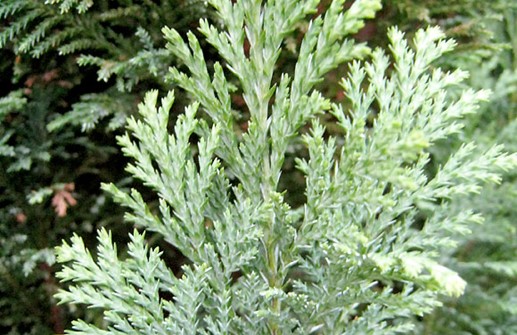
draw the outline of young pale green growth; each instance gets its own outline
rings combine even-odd
[[[455,46],[436,27],[417,32],[410,48],[402,33],[394,28],[389,31],[391,58],[382,50],[374,50],[368,63],[352,62],[348,77],[341,82],[349,102],[345,105],[333,104],[314,88],[328,72],[346,61],[365,56],[367,49],[347,38],[380,8],[380,0],[356,0],[348,11],[343,11],[344,1],[334,0],[326,12],[312,20],[298,51],[298,61],[292,74],[282,74],[278,82],[273,79],[284,38],[308,15],[316,12],[317,1],[249,1],[211,0],[211,5],[217,10],[223,29],[202,21],[199,30],[225,61],[208,66],[196,35],[189,33],[186,41],[174,29],[164,28],[169,50],[182,61],[188,73],[172,67],[171,78],[195,100],[176,121],[172,135],[168,131],[169,111],[175,98],[172,91],[158,104],[158,92],[150,91],[139,108],[140,118],[128,121],[128,134],[118,138],[125,154],[133,159],[127,170],[159,195],[159,210],[152,211],[137,190],[125,193],[113,185],[103,185],[118,203],[128,208],[127,220],[137,226],[158,233],[190,260],[179,279],[163,263],[158,250],[148,248],[144,235],[136,231],[132,235],[127,259],[120,260],[108,232],[99,232],[98,261],[94,261],[78,236],[57,250],[60,262],[70,262],[58,275],[72,285],[58,295],[62,302],[80,303],[105,309],[106,332],[82,321],[75,322],[73,334],[399,334],[413,331],[414,316],[421,316],[439,304],[438,295],[460,296],[466,284],[457,274],[437,262],[441,251],[454,245],[454,234],[465,232],[467,224],[481,220],[473,211],[453,214],[448,201],[460,194],[477,192],[484,182],[498,182],[497,171],[517,167],[517,155],[505,155],[498,146],[479,155],[472,144],[463,145],[433,176],[428,173],[429,149],[438,141],[461,131],[461,117],[476,110],[487,92],[464,91],[457,99],[446,94],[449,87],[459,84],[466,76],[462,71],[447,73],[433,67],[434,61]],[[296,166],[304,174],[306,202],[302,205],[288,204],[279,183],[287,153],[297,141],[305,143],[307,154],[300,154]],[[230,97],[237,85],[251,115],[245,134],[236,133],[236,120]],[[329,135],[317,116],[326,112],[332,113],[340,128],[340,134]],[[245,40],[249,42],[249,52],[244,51]],[[310,132],[301,131],[309,124]]]

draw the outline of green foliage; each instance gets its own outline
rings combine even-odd
[[[97,200],[103,199],[95,188],[99,178],[113,180],[106,171],[106,165],[115,150],[108,145],[89,140],[71,129],[50,134],[45,128],[50,116],[58,112],[53,102],[62,99],[65,95],[64,89],[56,85],[51,84],[44,86],[33,86],[31,95],[21,97],[16,91],[2,102],[15,101],[3,104],[4,117],[0,123],[0,131],[7,135],[5,141],[0,147],[3,154],[0,158],[0,258],[0,332],[6,334],[52,334],[62,327],[68,313],[66,308],[56,308],[56,301],[51,298],[58,286],[54,276],[53,247],[72,230],[87,234],[94,224],[106,224],[121,217],[117,211],[110,211],[111,219],[100,214],[109,209]],[[77,203],[81,209],[75,212]],[[75,183],[77,190],[72,189]]]
[[[466,236],[460,240],[459,247],[448,255],[448,262],[468,283],[466,294],[459,299],[447,299],[443,308],[437,310],[425,322],[425,334],[515,334],[517,330],[516,290],[517,276],[517,265],[515,257],[517,253],[516,235],[517,210],[517,174],[507,173],[501,184],[491,187],[479,195],[457,199],[454,206],[458,212],[467,207],[473,207],[480,211],[486,219],[483,225],[472,226],[472,235]],[[493,33],[495,43],[507,45],[506,49],[497,53],[486,53],[477,63],[471,63],[468,69],[471,75],[467,84],[472,87],[490,89],[494,91],[490,104],[483,105],[481,112],[468,118],[466,130],[463,138],[475,138],[482,148],[493,145],[494,141],[504,144],[506,149],[512,152],[517,152],[517,141],[515,137],[517,130],[517,45],[517,9],[502,12],[503,20],[493,20],[488,27]],[[448,148],[442,148],[440,152],[444,152]],[[436,157],[439,161],[443,154]]]
[[[134,95],[125,93],[110,89],[103,93],[91,94],[85,94],[81,96],[81,101],[76,103],[72,106],[72,110],[56,118],[47,124],[48,131],[53,132],[70,125],[75,126],[80,126],[83,132],[91,130],[105,117],[112,116],[106,128],[109,131],[113,131],[123,126],[125,123],[127,115],[127,111],[132,109],[134,104]]]
[[[54,251],[50,248],[37,250],[32,248],[27,242],[28,236],[20,233],[14,235],[2,224],[0,230],[0,254],[2,258],[0,264],[0,302],[0,328],[7,334],[47,334],[51,332],[41,320],[48,317],[46,311],[50,309],[50,304],[48,300],[49,290],[53,293],[53,289],[48,282],[39,286],[38,281],[45,281],[45,271],[34,271],[36,264],[43,263],[52,265],[54,261]],[[6,217],[2,216],[2,223],[6,221]]]
[[[476,111],[489,92],[458,88],[468,75],[460,70],[446,72],[434,66],[436,60],[455,46],[437,27],[417,31],[410,47],[402,32],[393,28],[388,31],[391,58],[381,49],[374,50],[366,62],[353,61],[342,84],[348,105],[333,103],[314,88],[328,72],[347,61],[367,56],[368,48],[348,38],[381,8],[378,0],[358,0],[345,12],[342,1],[334,0],[326,11],[312,19],[297,51],[298,57],[292,73],[274,74],[285,39],[306,16],[316,12],[319,0],[249,1],[211,0],[223,28],[219,29],[202,19],[198,30],[225,62],[208,63],[195,34],[188,32],[186,43],[176,29],[164,28],[168,49],[185,67],[169,69],[172,80],[195,100],[176,121],[171,135],[168,122],[175,95],[170,91],[158,104],[158,91],[150,91],[139,108],[140,117],[128,120],[128,134],[118,137],[124,153],[133,160],[126,169],[159,196],[159,207],[149,206],[139,191],[124,192],[111,183],[103,186],[128,212],[125,219],[148,232],[133,232],[125,257],[120,257],[108,231],[99,230],[97,255],[94,259],[79,236],[58,248],[58,262],[67,263],[57,275],[72,285],[56,295],[61,302],[82,304],[103,310],[107,331],[83,320],[75,321],[72,334],[391,334],[414,332],[417,316],[422,316],[440,305],[440,296],[456,297],[464,292],[465,280],[439,260],[456,246],[455,237],[468,231],[469,225],[483,220],[470,206],[455,212],[456,199],[477,193],[485,183],[500,183],[500,172],[517,168],[517,154],[505,154],[499,145],[476,149],[475,143],[463,143],[435,172],[430,172],[430,152],[436,144],[462,132],[464,118]],[[302,206],[288,203],[290,188],[280,188],[287,153],[295,151],[297,170],[304,175],[305,200]],[[180,273],[173,273],[159,249],[150,247],[146,236],[156,233],[188,258]],[[238,113],[232,103],[232,91],[242,95],[249,118],[244,134],[237,126]],[[339,132],[330,136],[318,117],[332,114]]]
[[[94,2],[90,0],[72,1],[7,0],[0,3],[0,19],[6,20],[4,27],[0,26],[0,48],[8,47],[21,57],[28,55],[35,58],[40,58],[48,54],[77,57],[77,63],[83,67],[92,66],[97,68],[98,80],[113,83],[109,79],[114,78],[116,90],[127,94],[139,92],[138,85],[162,85],[167,71],[167,67],[172,61],[171,53],[159,45],[162,41],[161,28],[165,25],[173,26],[181,31],[197,18],[206,14],[202,1],[197,0],[183,1],[172,0],[131,2],[102,0]],[[81,118],[86,120],[81,125],[83,129],[91,129],[92,123],[100,118],[97,112],[95,116],[89,115],[88,109],[98,110],[99,103],[107,107],[99,100],[106,100],[102,95],[96,96],[97,92],[92,92],[81,101],[78,106],[74,106],[73,119],[70,114],[58,119],[50,129],[56,130],[65,125],[76,125]],[[103,109],[104,117],[113,117],[112,127],[121,126],[134,107],[124,110],[112,106]],[[133,99],[140,99],[137,94]]]
[[[0,118],[4,119],[3,118],[11,112],[18,109],[22,108],[26,104],[27,100],[23,96],[22,91],[12,91],[9,95],[5,97],[0,99]],[[15,150],[13,146],[8,144],[9,139],[12,137],[14,131],[1,128],[0,137],[1,135],[0,144],[0,156],[5,156],[10,157],[15,156]]]
[[[400,11],[406,14],[407,17],[418,20],[423,20],[431,23],[439,18],[451,17],[451,14],[471,15],[473,14],[477,15],[482,14],[496,10],[496,11],[511,6],[515,7],[515,4],[511,5],[511,1],[499,1],[481,2],[473,0],[454,0],[450,1],[438,0],[426,0],[422,1],[404,0],[397,1],[392,1],[393,5]]]
[[[79,333],[107,333],[94,327],[119,326],[108,333],[233,333],[322,333],[516,334],[516,175],[510,171],[500,180],[499,171],[510,168],[515,156],[504,156],[500,143],[510,152],[517,152],[515,2],[502,0],[484,2],[468,0],[383,1],[383,12],[360,31],[363,19],[373,16],[377,1],[359,1],[340,18],[343,1],[268,1],[260,13],[257,1],[212,1],[219,14],[196,25],[193,20],[209,14],[205,1],[7,0],[0,2],[0,334],[60,334],[71,319],[82,318],[75,326]],[[149,187],[131,191],[132,178],[122,180],[119,172],[125,161],[118,154],[113,139],[149,89],[169,90],[168,79],[179,86],[173,111],[171,92],[157,108],[158,92],[149,94],[120,142],[132,162],[128,171]],[[62,260],[72,261],[61,275],[76,282],[58,297],[98,308],[87,309],[77,304],[57,306],[53,294],[64,284],[56,283],[51,248],[73,233],[82,235],[60,249]],[[126,245],[127,230],[119,224],[121,212],[97,190],[101,180],[118,184],[104,186],[128,211],[127,220],[147,232],[135,231]],[[369,55],[369,49],[343,37],[347,34],[394,52],[391,59],[378,50]],[[459,41],[455,49],[434,29],[415,31],[426,24],[441,26],[445,34]],[[99,257],[88,257],[98,227],[107,227],[99,232]],[[195,101],[177,121],[175,113],[185,105],[183,91]],[[485,89],[492,90],[491,101],[475,112]],[[396,30],[387,31],[394,23],[406,31],[411,49]],[[341,63],[369,56],[369,61],[340,67]],[[501,182],[480,192],[483,182]],[[467,77],[455,68],[469,70]],[[164,32],[170,45],[164,48]],[[465,294],[457,298],[466,282]]]
[[[164,50],[161,29],[165,23],[182,31],[196,18],[207,13],[203,1],[79,1],[1,0],[0,5],[0,319],[0,334],[47,334],[63,333],[72,315],[96,322],[97,313],[71,307],[58,307],[53,296],[60,284],[55,281],[56,266],[48,255],[61,240],[76,232],[85,237],[88,246],[95,244],[95,237],[88,236],[99,227],[112,227],[115,237],[127,235],[127,229],[120,225],[123,213],[99,191],[100,181],[111,181],[122,187],[131,184],[131,179],[122,180],[123,159],[115,147],[115,133],[136,110],[136,106],[149,87],[162,87],[168,65],[172,60],[171,53]],[[78,62],[86,66],[78,68]]]
[[[417,1],[411,0],[385,0],[386,12],[383,18],[378,22],[378,26],[385,27],[396,24],[406,30],[413,31],[423,24],[440,25],[447,35],[460,42],[454,53],[444,58],[449,61],[456,59],[454,66],[467,67],[487,54],[493,54],[501,49],[502,45],[494,42],[494,32],[491,28],[493,21],[501,20],[505,12],[517,9],[516,1],[498,0],[490,1],[456,0],[449,1],[439,0],[421,0]],[[461,64],[456,63],[461,60]]]

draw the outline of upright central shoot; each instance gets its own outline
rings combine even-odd
[[[287,284],[288,264],[296,264],[294,245],[293,213],[285,203],[277,188],[286,152],[301,127],[321,113],[330,108],[330,103],[317,92],[311,92],[316,84],[321,81],[326,73],[348,60],[366,55],[368,49],[362,45],[357,45],[345,37],[358,31],[363,25],[363,19],[372,18],[380,6],[379,1],[357,1],[348,12],[343,12],[344,1],[333,1],[326,13],[311,22],[299,51],[299,59],[293,75],[284,74],[279,83],[273,83],[273,75],[280,57],[285,37],[294,31],[303,20],[315,13],[319,1],[268,1],[265,5],[258,1],[212,1],[226,30],[222,32],[205,20],[200,22],[200,31],[223,58],[226,67],[236,80],[249,113],[248,130],[240,139],[234,131],[234,113],[231,105],[230,86],[222,66],[216,62],[211,76],[198,42],[193,32],[188,35],[188,46],[176,31],[165,28],[164,33],[170,44],[169,48],[188,68],[189,76],[176,69],[171,70],[174,81],[192,95],[194,101],[198,101],[214,125],[220,129],[220,144],[215,153],[224,161],[226,170],[240,183],[233,191],[238,199],[245,199],[251,203],[257,215],[251,229],[256,231],[260,244],[255,246],[259,252],[255,261],[272,292],[281,292]],[[272,333],[277,333],[279,328],[276,320],[282,313],[281,298],[272,295],[269,326]],[[220,221],[218,217],[209,217],[210,220]],[[202,132],[209,133],[208,126]]]
[[[126,219],[142,229],[156,232],[190,259],[179,279],[167,267],[157,249],[150,250],[143,234],[135,230],[128,248],[128,258],[120,260],[108,232],[100,231],[98,257],[95,262],[78,236],[58,249],[60,262],[71,262],[59,274],[63,280],[74,281],[69,290],[57,294],[62,302],[82,303],[105,309],[104,317],[110,334],[395,334],[412,331],[416,319],[439,304],[438,294],[461,295],[465,284],[457,274],[435,261],[442,250],[453,245],[453,233],[464,230],[467,223],[481,221],[475,212],[452,213],[448,201],[458,195],[477,191],[482,182],[499,180],[495,170],[517,166],[517,157],[502,154],[499,146],[479,155],[472,144],[465,144],[433,175],[425,169],[430,160],[429,149],[436,142],[461,131],[461,117],[475,111],[488,92],[464,91],[456,98],[447,95],[447,88],[460,83],[466,75],[460,71],[445,73],[431,64],[454,46],[436,27],[416,32],[411,48],[397,29],[388,31],[393,61],[380,49],[373,51],[347,37],[359,31],[380,7],[380,0],[357,0],[345,11],[344,0],[333,0],[322,14],[317,13],[319,1],[311,0],[212,0],[220,28],[202,19],[198,30],[219,55],[222,62],[208,63],[194,32],[184,38],[171,28],[163,30],[170,51],[185,67],[170,69],[172,80],[191,96],[193,102],[175,122],[173,134],[168,133],[169,112],[175,97],[171,91],[157,108],[158,91],[150,92],[139,108],[140,118],[128,120],[128,133],[118,139],[126,155],[133,159],[127,170],[159,195],[159,210],[151,210],[136,189],[127,194],[111,184],[103,187],[122,205],[129,209]],[[279,189],[287,151],[297,154],[296,167],[305,177],[305,203],[293,209],[283,197],[291,191]],[[348,101],[343,105],[330,102],[315,87],[329,72],[343,63],[371,55],[370,63],[353,62],[341,84]],[[279,73],[278,64],[287,37],[302,26],[306,29],[296,53],[297,61],[291,73]],[[238,117],[245,112],[233,109],[232,96],[241,95],[249,118],[245,132],[238,126]],[[83,320],[74,323],[75,334],[108,334]],[[338,130],[330,134],[318,120],[320,114],[331,113]]]

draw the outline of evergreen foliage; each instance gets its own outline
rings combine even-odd
[[[109,82],[112,77],[115,81],[116,95],[120,98],[120,102],[127,100],[127,93],[139,91],[135,86],[144,83],[155,85],[163,85],[163,79],[172,60],[170,52],[160,46],[162,41],[161,28],[165,25],[177,27],[180,31],[186,28],[196,18],[206,15],[204,3],[199,0],[182,1],[174,0],[148,1],[133,1],[83,0],[79,1],[53,0],[42,1],[36,0],[8,0],[0,2],[0,19],[7,21],[0,33],[0,49],[9,46],[18,57],[30,56],[38,59],[49,53],[61,56],[71,55],[77,58],[77,63],[82,66],[96,66],[99,81]],[[49,126],[54,131],[66,125],[80,125],[85,129],[91,129],[92,123],[107,117],[112,117],[111,127],[120,127],[135,106],[125,104],[124,109],[105,102],[107,96],[103,93],[91,92],[73,108],[73,113],[58,119]]]
[[[85,235],[96,225],[104,225],[120,217],[119,211],[111,209],[109,217],[104,213],[108,208],[102,202],[103,197],[97,189],[99,180],[113,179],[116,173],[107,173],[106,168],[109,158],[116,150],[108,142],[89,139],[72,129],[51,133],[45,129],[51,115],[59,112],[59,108],[53,104],[66,96],[64,90],[54,83],[33,85],[31,95],[21,95],[15,91],[3,100],[3,111],[7,111],[0,125],[0,130],[5,140],[0,146],[2,152],[0,159],[0,332],[4,334],[52,334],[64,326],[66,308],[58,309],[52,296],[58,285],[54,276],[54,247],[73,230]]]
[[[326,11],[312,20],[297,51],[298,59],[292,73],[274,73],[285,39],[307,15],[317,12],[318,0],[250,1],[210,0],[222,24],[220,29],[201,19],[199,31],[225,62],[207,63],[197,37],[187,32],[187,42],[174,28],[164,28],[168,51],[183,63],[184,68],[172,67],[169,76],[194,99],[169,132],[169,112],[175,100],[171,91],[158,103],[158,91],[150,91],[139,108],[140,117],[128,119],[128,134],[118,137],[125,155],[133,159],[126,170],[159,195],[159,208],[150,208],[139,191],[124,192],[111,183],[103,186],[128,211],[125,219],[147,232],[133,231],[126,257],[120,257],[108,231],[100,229],[97,258],[93,258],[79,235],[58,249],[58,260],[66,264],[57,276],[71,285],[56,296],[62,301],[103,309],[107,331],[81,319],[75,322],[71,334],[392,334],[415,331],[416,316],[423,316],[439,305],[441,295],[456,297],[464,292],[465,280],[439,260],[457,245],[453,237],[467,232],[470,224],[483,220],[470,206],[455,212],[456,199],[477,193],[485,183],[500,183],[500,173],[517,167],[517,154],[505,154],[499,145],[476,149],[475,143],[464,143],[434,171],[430,169],[430,153],[435,144],[462,132],[463,118],[475,112],[489,94],[484,90],[462,89],[455,93],[467,74],[459,70],[446,72],[434,66],[436,60],[455,46],[437,27],[417,31],[410,46],[401,32],[393,27],[389,32],[391,58],[381,49],[374,50],[366,62],[353,61],[342,84],[348,104],[333,103],[314,88],[327,72],[348,61],[367,56],[368,49],[346,37],[358,31],[380,8],[379,0],[358,0],[345,12],[342,0],[333,0]],[[287,202],[290,190],[280,188],[287,152],[296,152],[296,166],[305,178],[305,203],[299,207]],[[150,247],[145,235],[157,233],[189,259],[178,274],[167,266],[160,250]],[[249,114],[246,132],[240,132],[231,98],[232,92],[241,94]],[[318,119],[322,114],[334,116],[340,133],[329,135]],[[302,143],[305,151],[295,150]]]
[[[448,255],[448,265],[458,271],[468,283],[465,294],[459,299],[446,300],[444,307],[435,311],[425,322],[425,328],[422,333],[431,334],[515,334],[517,330],[516,292],[517,266],[516,260],[517,250],[516,244],[517,220],[516,204],[517,194],[517,182],[515,172],[506,174],[501,184],[489,188],[480,195],[456,199],[456,212],[467,206],[475,207],[486,219],[484,224],[471,227],[473,232],[460,240],[459,247]],[[477,140],[481,147],[488,147],[496,141],[504,145],[507,150],[517,153],[517,121],[516,117],[517,103],[517,29],[517,7],[501,13],[502,18],[488,21],[487,26],[492,32],[495,43],[507,46],[501,52],[482,52],[477,63],[463,64],[471,74],[467,84],[472,87],[491,89],[494,93],[489,104],[484,104],[479,114],[469,117],[464,138]],[[435,160],[440,160],[446,148],[442,148],[435,156]]]
[[[460,58],[466,61],[468,67],[483,54],[500,50],[501,45],[496,43],[493,37],[494,32],[491,27],[493,21],[501,19],[505,12],[517,9],[517,3],[513,1],[500,0],[488,1],[458,0],[447,1],[441,0],[424,0],[420,1],[408,0],[385,0],[386,9],[384,17],[379,20],[379,26],[388,26],[396,24],[406,30],[414,30],[423,24],[439,25],[449,37],[453,38],[460,42],[454,53],[456,58]],[[445,59],[451,59],[453,55],[448,55]]]
[[[113,205],[99,189],[99,181],[113,181],[122,186],[131,184],[131,179],[122,180],[122,158],[115,146],[114,132],[124,124],[127,116],[135,112],[141,97],[150,87],[161,87],[167,68],[172,60],[169,52],[164,52],[161,29],[165,23],[183,32],[193,20],[207,13],[203,1],[72,1],[0,0],[0,334],[44,334],[62,333],[72,317],[82,317],[95,323],[97,314],[72,307],[57,305],[53,295],[60,284],[56,282],[53,249],[64,238],[69,238],[73,231],[84,236],[89,246],[95,245],[94,238],[88,238],[98,227],[107,226],[113,229],[115,236],[127,234],[127,229],[121,225],[121,210]],[[78,60],[86,64],[79,69]],[[87,60],[99,65],[90,66]]]
[[[72,318],[81,318],[76,328],[93,329],[119,323],[124,334],[132,327],[146,333],[165,325],[186,333],[193,322],[201,333],[240,333],[286,333],[314,333],[513,334],[517,332],[515,304],[515,200],[515,172],[505,173],[501,182],[478,193],[483,180],[499,181],[492,164],[502,167],[515,156],[498,157],[497,150],[517,151],[515,140],[516,77],[515,1],[499,0],[483,2],[468,0],[383,1],[384,10],[353,37],[395,52],[391,59],[375,50],[366,63],[339,64],[367,56],[370,50],[342,37],[357,30],[357,6],[335,22],[343,1],[307,1],[256,21],[257,1],[234,3],[219,1],[219,17],[209,17],[194,34],[187,32],[196,18],[210,13],[204,1],[0,0],[0,287],[0,334],[60,334]],[[150,187],[131,192],[132,178],[120,179],[122,161],[112,140],[149,89],[168,90],[170,80],[179,86],[172,112],[157,103],[159,93],[152,91],[121,142],[133,164],[128,170]],[[53,295],[63,284],[56,282],[52,247],[75,232],[83,238],[72,238],[71,264],[63,272],[71,282],[73,294],[63,292],[60,298],[86,304],[57,306]],[[429,24],[441,26],[445,35],[459,41],[453,51],[442,35],[434,43],[445,43],[445,55],[426,62],[416,43],[424,34],[416,29]],[[136,231],[129,246],[125,243],[127,231],[120,223],[121,210],[98,191],[99,180],[117,183],[105,187],[128,210],[127,219],[146,233]],[[493,91],[489,103],[469,102],[467,109],[462,101],[472,89]],[[93,234],[99,226],[108,228],[99,232],[100,252],[110,262],[121,259],[117,267],[85,254],[96,245]],[[431,78],[439,66],[454,83],[437,83]],[[184,105],[184,91],[194,102],[177,121],[175,115]],[[394,23],[407,32],[410,48],[392,27],[387,31]],[[75,262],[84,260],[91,272],[87,279]],[[239,33],[240,17],[247,10],[247,31]],[[455,68],[467,69],[471,76],[461,81]],[[456,121],[441,118],[457,106]],[[175,29],[165,29],[170,45],[164,48],[163,24]],[[156,147],[166,137],[171,148]],[[112,274],[99,279],[100,268]],[[456,297],[463,285],[467,282],[464,295]],[[176,137],[175,124],[185,135]],[[179,247],[188,259],[184,259],[174,247]],[[188,35],[186,47],[179,36]],[[116,240],[119,252],[111,250]],[[137,306],[155,306],[150,311]]]

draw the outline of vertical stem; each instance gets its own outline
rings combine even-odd
[[[270,288],[280,288],[281,278],[278,278],[278,263],[277,256],[275,251],[276,247],[277,239],[274,235],[274,227],[276,223],[276,217],[274,213],[270,217],[268,224],[268,230],[265,235],[266,255],[268,274],[268,284]],[[264,143],[268,143],[269,128],[268,124],[269,106],[269,101],[264,98],[269,90],[271,82],[272,72],[261,78],[259,85],[260,89],[257,98],[259,105],[258,107],[259,111],[258,118],[261,131],[261,139]],[[261,192],[264,203],[270,202],[271,198],[271,194],[276,188],[271,177],[271,161],[270,163],[271,150],[270,145],[267,145],[261,160],[263,174],[261,180]],[[271,310],[275,315],[279,315],[281,310],[281,302],[277,297],[273,297],[271,303]],[[278,322],[276,320],[269,320],[268,323],[271,334],[275,335],[280,333]]]
[[[274,214],[272,214],[269,220],[268,225],[269,230],[265,236],[267,265],[269,274],[269,288],[279,288],[280,277],[278,279],[278,263],[277,256],[275,251],[276,247],[276,237],[273,235],[276,218]],[[263,174],[262,177],[262,196],[265,203],[269,202],[271,198],[271,192],[273,192],[275,187],[272,183],[270,160],[270,146],[268,145],[265,150],[262,159]],[[268,101],[261,101],[260,110],[261,110],[260,117],[263,141],[268,141],[268,137],[269,127],[267,126],[268,110]],[[271,311],[276,315],[280,314],[281,308],[281,303],[277,297],[273,297],[271,304]],[[273,335],[279,334],[279,326],[276,320],[269,320],[269,327]]]
[[[255,97],[256,119],[259,130],[259,141],[264,144],[265,148],[260,159],[261,172],[260,185],[261,200],[268,206],[271,202],[271,194],[276,191],[276,182],[272,175],[276,171],[272,171],[271,160],[270,128],[268,123],[269,111],[269,94],[276,60],[267,55],[275,55],[275,51],[280,48],[281,42],[280,36],[272,39],[262,37],[269,34],[265,31],[273,28],[263,26],[263,17],[267,16],[267,11],[273,10],[268,4],[261,8],[255,8],[254,16],[249,28],[248,38],[250,43],[249,56],[255,67],[263,71],[256,76],[253,93]],[[278,246],[278,238],[275,234],[277,221],[276,215],[273,208],[273,213],[269,216],[263,239],[265,251],[265,265],[267,274],[268,286],[272,289],[281,289],[283,281],[279,272],[279,257],[283,257],[277,252]],[[271,301],[270,310],[274,317],[268,320],[268,326],[270,333],[275,335],[280,334],[280,326],[276,318],[281,312],[281,300],[274,295]],[[269,35],[274,36],[281,32],[274,29]],[[255,6],[261,6],[261,1],[256,1]]]

